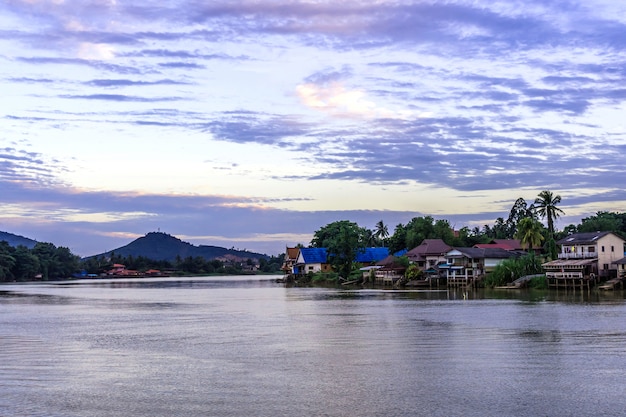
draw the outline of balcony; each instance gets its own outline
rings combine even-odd
[[[598,256],[596,252],[584,252],[580,253],[574,252],[570,252],[572,253],[559,253],[558,256],[559,259],[590,259],[597,258]]]

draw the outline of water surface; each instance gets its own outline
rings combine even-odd
[[[287,288],[269,278],[239,277],[71,281],[60,283],[0,285],[0,415],[5,416],[442,416],[611,416],[623,414],[625,389],[626,329],[626,304],[622,293],[558,293],[387,291],[314,288]]]

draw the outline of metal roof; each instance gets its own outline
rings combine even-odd
[[[514,252],[500,248],[487,248],[465,247],[456,247],[452,250],[457,250],[469,258],[474,259],[490,258],[507,259],[513,257],[518,255]]]
[[[559,268],[567,266],[568,267],[578,267],[587,265],[592,263],[597,262],[597,258],[588,258],[584,259],[559,259],[555,260],[542,264],[542,267],[553,268]]]
[[[305,264],[320,263],[327,263],[327,253],[326,248],[300,248],[300,253],[303,259]]]
[[[384,259],[389,256],[389,252],[388,248],[384,247],[369,247],[371,248],[366,248],[362,251],[359,251],[356,256],[356,261],[361,263],[365,263],[376,262]]]
[[[588,244],[595,244],[601,238],[609,234],[613,234],[614,232],[604,231],[602,232],[598,232],[576,233],[568,236],[556,242],[559,245],[565,245]]]

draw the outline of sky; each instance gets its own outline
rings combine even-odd
[[[561,196],[564,214],[556,223],[557,230],[601,211],[626,211],[626,2],[610,0],[561,1],[557,0],[333,1],[241,0],[237,1],[21,0],[0,1],[0,230],[65,247],[83,257],[118,248],[149,232],[163,231],[190,243],[222,246],[275,255],[298,243],[308,245],[315,231],[333,221],[348,219],[372,230],[381,219],[390,230],[421,215],[448,220],[455,229],[493,224],[498,217],[507,217],[517,197],[531,203],[543,189]]]

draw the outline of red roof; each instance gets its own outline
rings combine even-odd
[[[509,251],[514,250],[510,245],[501,243],[490,243],[488,244],[475,244],[474,247],[477,248],[484,248],[482,249],[489,248],[496,248],[503,249]]]
[[[520,240],[516,239],[493,239],[490,243],[502,245],[506,245],[510,247],[511,248],[506,250],[519,250],[523,249]]]

